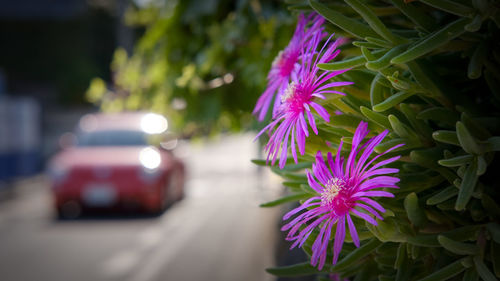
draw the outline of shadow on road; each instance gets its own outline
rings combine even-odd
[[[168,205],[163,211],[157,212],[149,212],[134,208],[132,209],[118,208],[120,209],[84,209],[82,213],[78,217],[72,218],[68,218],[60,217],[55,214],[53,219],[55,222],[66,223],[73,223],[95,221],[115,221],[138,220],[155,220],[159,218],[169,211],[176,203]]]

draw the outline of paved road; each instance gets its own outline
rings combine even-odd
[[[257,169],[249,161],[257,152],[257,147],[251,141],[251,136],[230,136],[211,143],[181,145],[177,151],[185,159],[189,172],[185,199],[175,204],[159,217],[90,217],[69,221],[54,221],[50,203],[50,194],[46,179],[43,175],[18,183],[15,198],[0,203],[0,281],[21,281],[28,280],[45,281],[116,280],[139,281],[170,280],[183,281],[206,280],[272,280],[271,276],[264,272],[265,267],[274,265],[273,253],[278,230],[279,209],[258,209],[258,203],[277,197],[280,190],[270,188],[273,177],[267,173],[257,173]]]

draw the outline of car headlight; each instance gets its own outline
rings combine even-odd
[[[149,169],[143,166],[138,172],[139,178],[143,181],[141,182],[150,183],[155,182],[159,177],[162,173],[161,174],[161,169]]]
[[[150,134],[158,134],[162,133],[166,131],[168,127],[168,123],[166,119],[162,116],[157,114],[151,113],[144,115],[141,121],[141,128],[145,133]]]
[[[159,152],[156,148],[152,147],[148,147],[143,149],[142,149],[139,155],[139,159],[142,166],[140,173],[140,178],[145,182],[152,182],[156,180],[161,173],[159,167],[161,163],[161,156]]]
[[[149,170],[155,170],[160,166],[161,162],[161,156],[158,150],[152,147],[148,147],[146,148],[145,148],[140,151],[139,158],[141,165],[145,168]]]

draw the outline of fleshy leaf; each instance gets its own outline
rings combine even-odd
[[[455,210],[459,211],[463,210],[470,199],[476,185],[477,179],[477,163],[478,162],[474,161],[470,164],[469,164],[465,172],[464,177],[461,183],[460,188],[455,206]]]
[[[413,224],[419,227],[424,227],[427,223],[427,217],[426,217],[424,212],[420,206],[419,207],[418,199],[417,195],[413,192],[406,196],[404,200],[404,206],[407,213],[408,217]]]
[[[456,241],[441,235],[439,235],[438,238],[439,243],[446,249],[449,251],[459,255],[474,255],[479,254],[479,248],[477,245],[466,243]]]
[[[359,38],[372,37],[378,38],[379,36],[368,26],[352,18],[346,16],[341,13],[329,8],[325,5],[315,0],[310,0],[309,2],[312,8],[326,19],[332,23],[332,24],[336,25],[345,31]]]
[[[303,263],[301,263],[288,266],[279,267],[267,268],[266,271],[271,274],[277,276],[283,277],[298,276],[303,276],[312,275],[318,273],[318,270],[307,262]]]
[[[416,44],[406,51],[400,55],[392,59],[390,63],[396,64],[400,64],[405,63],[409,61],[414,60],[424,55],[445,44],[465,32],[464,28],[466,24],[467,24],[471,21],[466,18],[461,18],[456,21],[449,24],[447,26],[440,30],[431,34],[426,38],[420,42]]]
[[[449,279],[461,273],[465,268],[462,263],[462,260],[459,260],[446,266],[438,270],[426,277],[419,280],[420,281],[440,281]]]

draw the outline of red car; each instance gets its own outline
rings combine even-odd
[[[151,113],[121,113],[119,114],[93,114],[82,117],[74,135],[74,141],[55,156],[49,163],[49,171],[54,199],[55,208],[59,217],[76,217],[86,208],[142,207],[145,211],[157,213],[161,212],[169,203],[182,199],[184,192],[183,188],[185,173],[183,163],[173,155],[170,150],[175,144],[177,139],[166,139],[167,120],[163,116]]]

